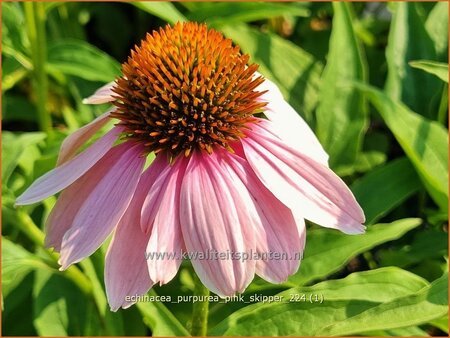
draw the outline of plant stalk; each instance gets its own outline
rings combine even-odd
[[[45,236],[43,232],[38,228],[29,215],[24,212],[18,211],[16,215],[17,215],[17,224],[19,228],[31,241],[44,250],[47,255],[56,263],[58,262],[58,255],[55,253],[45,248],[44,241]],[[74,266],[71,266],[61,274],[69,279],[77,285],[84,293],[88,295],[92,293],[92,288],[91,284],[89,280],[84,274],[81,270]]]
[[[45,28],[46,16],[44,2],[24,2],[26,21],[26,26],[30,42],[33,67],[33,79],[32,83],[34,92],[36,96],[36,101],[38,116],[38,122],[40,130],[51,134],[52,130],[52,123],[50,114],[47,110],[48,92],[48,79],[45,67],[47,55],[46,34],[46,26]]]
[[[208,302],[209,291],[202,283],[199,278],[195,274],[195,283],[194,296],[198,296],[200,299],[200,301],[194,303],[193,306],[192,316],[191,335],[194,336],[206,336],[207,332],[208,317],[209,307],[209,300]]]

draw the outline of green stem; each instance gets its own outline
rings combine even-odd
[[[46,19],[45,8],[43,2],[24,2],[26,19],[26,24],[31,47],[33,70],[33,87],[36,99],[39,126],[42,131],[50,133],[52,132],[52,121],[46,107],[48,98],[48,80],[45,67],[47,54],[45,25]]]
[[[202,283],[195,274],[195,283],[194,296],[198,296],[201,301],[195,302],[193,305],[192,317],[191,336],[206,336],[207,332],[208,317],[209,307],[209,300],[208,302],[209,291]]]
[[[17,217],[17,224],[20,230],[34,243],[38,246],[42,248],[45,252],[51,259],[53,261],[57,263],[58,261],[58,255],[55,253],[47,249],[45,249],[44,242],[45,235],[35,224],[31,218],[28,214],[24,212],[19,211],[16,213]],[[89,279],[85,276],[81,270],[74,266],[72,266],[65,270],[62,274],[73,282],[86,294],[92,294],[92,287]]]

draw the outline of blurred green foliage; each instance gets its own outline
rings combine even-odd
[[[282,285],[273,285],[256,278],[244,294],[279,295],[322,295],[323,303],[304,301],[281,303],[211,303],[209,334],[214,335],[410,335],[419,336],[448,334],[448,14],[448,3],[328,3],[324,2],[278,3],[139,2],[131,3],[58,2],[33,5],[15,2],[2,2],[2,216],[3,335],[189,335],[191,303],[141,303],[126,310],[110,313],[106,302],[103,279],[103,262],[106,244],[90,258],[65,272],[59,272],[54,255],[42,248],[42,225],[55,200],[54,196],[40,204],[14,209],[14,200],[31,182],[54,166],[60,144],[66,135],[95,118],[108,107],[82,105],[82,99],[120,74],[120,63],[125,61],[130,49],[150,31],[168,23],[188,20],[204,22],[233,39],[260,67],[261,73],[278,84],[285,97],[311,126],[330,155],[330,166],[350,185],[367,216],[367,234],[350,236],[309,224],[305,254],[299,272]],[[185,262],[174,281],[163,287],[155,287],[150,294],[191,295],[194,287],[189,262]]]

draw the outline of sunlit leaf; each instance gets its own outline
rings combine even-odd
[[[380,91],[372,87],[361,85],[356,86],[365,93],[372,103],[377,109],[412,163],[434,201],[444,210],[447,210],[448,198],[448,131],[440,124],[429,120],[411,111],[403,104],[390,98]]]
[[[153,336],[189,336],[189,333],[183,326],[167,308],[162,302],[158,301],[152,302],[141,302],[137,303],[137,306],[141,312],[145,322],[152,330]],[[153,290],[150,292],[150,296],[156,296],[156,294]]]
[[[311,287],[297,288],[290,289],[277,295],[284,297],[282,301],[248,306],[234,313],[210,331],[210,335],[244,335],[285,336],[289,335],[304,336],[322,335],[321,332],[331,325],[342,322],[346,323],[350,318],[386,302],[393,302],[403,296],[414,294],[427,287],[427,282],[415,275],[397,268],[387,268],[353,274],[344,279],[327,281]],[[367,328],[360,323],[358,333]]]
[[[443,1],[441,2],[436,2],[427,19],[425,25],[427,31],[434,43],[434,45],[437,55],[439,61],[443,61],[448,60],[448,12],[449,14],[448,2]]]
[[[408,62],[421,59],[430,60],[435,60],[436,55],[432,41],[425,28],[425,24],[422,18],[417,12],[416,3],[398,2],[392,19],[386,51],[386,57],[388,68],[388,76],[386,82],[386,91],[391,98],[403,102],[411,109],[419,114],[430,117],[434,115],[437,107],[441,85],[436,78],[419,70],[409,67]]]
[[[356,160],[357,154],[361,150],[363,134],[367,126],[367,105],[362,94],[347,86],[339,86],[339,82],[349,80],[366,81],[366,62],[353,28],[353,21],[352,4],[341,2],[333,2],[334,14],[327,62],[322,77],[319,103],[316,114],[317,124],[316,128],[318,137],[330,156],[329,162],[331,167],[335,168],[341,165],[352,165]]]
[[[39,258],[19,245],[12,242],[6,238],[2,237],[2,272],[3,294],[5,296],[9,294],[13,287],[20,283],[27,274],[36,269],[43,269],[48,271],[53,270],[48,265]]]
[[[33,311],[34,315],[34,325],[40,336],[64,336],[73,335],[77,336],[90,335],[101,335],[101,324],[98,316],[96,312],[94,303],[91,299],[87,299],[83,293],[70,281],[56,274],[37,270],[33,293],[34,297]]]
[[[346,320],[338,323],[334,323],[320,331],[320,335],[350,335],[370,330],[387,329],[415,325],[426,323],[429,321],[440,318],[448,313],[448,275],[446,272],[445,275],[428,286],[417,292],[407,296],[381,304],[359,314],[352,316]]]
[[[288,285],[303,285],[327,276],[345,266],[351,258],[380,244],[400,238],[402,235],[421,224],[421,219],[402,219],[389,224],[378,224],[369,226],[365,234],[352,236],[328,229],[316,229],[309,231],[303,260],[297,273],[288,279]]]
[[[116,76],[120,75],[120,66],[118,62],[108,55],[95,47],[84,41],[78,40],[60,40],[49,45],[48,48],[48,67],[61,72],[67,75],[77,76],[87,80],[94,81],[109,82],[115,79]]]
[[[138,1],[130,3],[142,10],[158,17],[168,22],[173,24],[177,22],[182,22],[187,20],[183,15],[183,14],[178,11],[173,3],[167,2],[145,2]]]
[[[301,3],[284,3],[262,2],[240,2],[236,3],[224,2],[213,3],[209,2],[204,2],[196,4],[195,9],[186,16],[191,21],[211,23],[222,23],[227,24],[231,22],[247,22],[261,20],[284,15],[299,16],[309,16],[309,10]]]
[[[416,61],[412,61],[409,63],[412,67],[417,68],[423,70],[428,73],[435,75],[443,81],[447,83],[449,82],[449,75],[448,64],[444,63],[437,62],[424,60],[420,60]]]

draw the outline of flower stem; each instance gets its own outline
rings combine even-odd
[[[45,248],[44,243],[44,239],[45,235],[35,224],[31,218],[27,213],[20,211],[16,212],[17,220],[17,224],[19,228],[31,241],[44,250],[47,255],[55,262],[59,261],[58,260],[58,255]],[[86,294],[91,294],[92,290],[91,284],[89,280],[84,274],[81,270],[74,266],[72,266],[65,270],[62,274],[73,282]]]
[[[207,330],[208,317],[209,307],[209,300],[208,302],[209,291],[202,283],[198,277],[194,273],[195,283],[194,296],[198,296],[200,301],[194,303],[193,306],[192,318],[191,335],[194,336],[206,336]]]
[[[45,67],[47,54],[45,25],[46,19],[45,7],[43,2],[24,2],[26,21],[26,26],[30,42],[33,67],[33,79],[32,83],[36,99],[39,126],[42,131],[50,133],[52,132],[52,122],[46,106],[48,97],[48,80]]]

